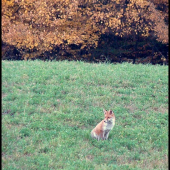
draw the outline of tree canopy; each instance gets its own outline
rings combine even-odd
[[[56,53],[63,50],[65,52],[69,53],[74,57],[82,51],[88,51],[91,49],[95,49],[99,47],[103,41],[100,39],[104,35],[113,37],[117,42],[119,38],[129,41],[130,38],[134,43],[134,54],[137,49],[139,44],[139,39],[143,39],[144,45],[148,44],[148,41],[153,43],[149,43],[152,48],[152,53],[156,43],[161,44],[167,47],[168,45],[168,0],[43,0],[2,0],[2,7],[1,11],[2,15],[2,40],[3,44],[13,46],[21,55],[23,59],[31,58],[35,58],[47,52]],[[91,52],[87,52],[86,58],[91,57]],[[167,60],[167,56],[162,54]],[[121,45],[119,49],[120,52]]]

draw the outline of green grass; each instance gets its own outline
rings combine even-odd
[[[125,63],[116,65],[107,63],[99,64],[93,64],[81,62],[70,62],[66,61],[60,62],[26,61],[2,61],[2,169],[7,170],[23,169],[54,170],[58,169],[75,170],[85,169],[92,170],[127,170],[154,169],[163,170],[168,169],[168,66],[150,65],[136,65]],[[103,119],[103,109],[107,110],[112,109],[116,117],[116,122],[115,126],[111,132],[107,141],[98,141],[90,138],[90,131]]]

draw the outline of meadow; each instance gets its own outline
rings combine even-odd
[[[2,170],[55,170],[59,169],[72,170],[137,170],[144,169],[149,170],[153,169],[162,170],[168,169],[168,66],[152,65],[135,65],[128,63],[117,64],[105,63],[92,63],[61,61],[46,62],[40,61],[2,61],[2,129],[1,133],[2,137]],[[90,137],[91,130],[104,118],[103,109],[109,110],[110,108],[115,113],[116,123],[107,140],[103,141],[98,141]]]

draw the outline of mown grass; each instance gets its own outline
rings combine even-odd
[[[94,64],[79,62],[70,62],[66,61],[60,62],[27,61],[2,61],[2,169],[8,170],[23,169],[38,169],[42,170],[51,169],[59,169],[78,170],[82,169],[107,170],[113,169],[117,170],[160,169],[164,170],[168,168],[168,66],[138,65],[134,65],[126,63],[116,65],[107,63],[99,64]],[[107,110],[112,108],[116,117],[116,124],[107,141],[98,141],[90,138],[90,132],[103,118],[103,108]]]

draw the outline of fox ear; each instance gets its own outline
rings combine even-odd
[[[107,111],[108,110],[103,109],[104,113],[104,115]]]
[[[110,112],[108,113],[113,114],[113,111],[111,110],[108,111]]]

